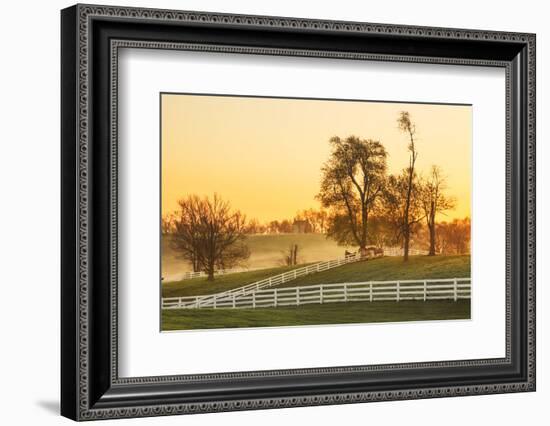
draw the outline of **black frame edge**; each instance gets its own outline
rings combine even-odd
[[[61,268],[61,398],[60,411],[62,415],[74,420],[78,418],[78,404],[77,367],[78,363],[77,326],[78,322],[77,311],[77,247],[76,243],[77,223],[77,137],[77,64],[77,25],[78,5],[61,10],[61,152]]]

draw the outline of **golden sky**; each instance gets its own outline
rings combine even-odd
[[[470,216],[472,113],[471,106],[413,104],[315,100],[184,95],[162,94],[162,215],[177,210],[177,200],[189,194],[212,195],[217,193],[250,218],[256,218],[262,222],[294,217],[297,211],[320,205],[314,198],[318,192],[321,176],[321,167],[330,154],[329,139],[333,136],[345,137],[353,135],[382,141],[388,153],[388,173],[397,173],[408,165],[407,136],[398,130],[396,121],[401,110],[409,111],[417,129],[418,171],[426,176],[432,164],[440,166],[447,178],[448,188],[447,193],[457,198],[457,208],[447,213],[447,218]]]

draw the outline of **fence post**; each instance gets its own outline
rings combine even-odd
[[[424,303],[427,299],[427,281],[424,281],[423,284],[424,286],[423,297]]]
[[[237,307],[236,306],[236,302],[235,304],[236,301],[236,297],[235,294],[233,294],[232,299],[233,304],[233,308]]]
[[[199,308],[199,297],[196,297],[195,300],[196,308]]]
[[[296,268],[294,271],[294,279],[296,279],[297,275]]]
[[[396,301],[399,302],[400,300],[400,283],[401,282],[397,281],[396,286]]]
[[[274,307],[277,307],[277,288],[275,288],[274,291]]]
[[[299,287],[296,287],[296,305],[299,306],[300,304],[300,298],[299,291]]]
[[[347,283],[345,283],[344,286],[344,301],[347,302],[348,300],[347,285]]]
[[[458,297],[457,290],[457,278],[455,278],[454,281],[454,301],[456,302]]]
[[[319,265],[321,264],[317,263],[316,268],[317,272],[319,272]]]
[[[213,298],[213,308],[216,309],[217,307],[217,298],[215,295]]]
[[[255,310],[256,306],[256,295],[255,297],[256,293],[254,292],[253,291],[252,296],[253,307]]]
[[[373,281],[369,282],[369,301],[372,302],[373,300],[373,287],[372,282]]]
[[[323,304],[323,286],[321,283],[320,288],[320,304]]]

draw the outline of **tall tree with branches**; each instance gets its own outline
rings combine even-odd
[[[383,189],[386,175],[386,162],[387,154],[385,148],[379,141],[351,136],[344,139],[334,137],[330,139],[331,153],[329,158],[322,168],[321,188],[317,196],[323,207],[331,209],[334,213],[329,225],[327,235],[333,238],[340,244],[346,245],[350,244],[359,246],[359,252],[365,256],[368,236],[368,223],[369,215],[373,210]]]
[[[195,271],[204,271],[210,281],[214,280],[215,269],[225,269],[234,267],[246,261],[250,255],[249,249],[245,242],[246,236],[246,217],[238,210],[233,211],[229,203],[222,200],[216,193],[212,200],[207,197],[201,198],[196,195],[191,195],[179,201],[179,209],[173,221],[172,239],[171,240],[173,248],[184,258],[190,261]]]
[[[439,166],[433,165],[427,178],[423,180],[420,190],[420,195],[421,205],[425,216],[426,222],[429,232],[429,256],[434,256],[436,249],[436,215],[443,212],[454,208],[456,203],[455,199],[451,197],[447,197],[443,192],[447,189],[446,180]]]
[[[409,184],[410,180],[408,170],[404,169],[401,174],[388,176],[383,195],[383,201],[381,210],[385,225],[391,230],[386,239],[393,244],[401,243],[405,253],[405,240],[409,245],[414,232],[419,229],[419,225],[423,218],[423,213],[419,195],[420,187],[416,174],[413,175],[412,181],[412,185]]]
[[[407,182],[406,197],[403,215],[404,221],[403,226],[403,243],[404,253],[403,260],[408,262],[411,231],[411,226],[412,224],[410,218],[412,199],[414,195],[413,191],[415,172],[415,165],[418,155],[415,144],[416,140],[416,126],[411,120],[409,112],[405,111],[402,111],[399,116],[397,121],[399,130],[406,134],[408,138],[409,164],[406,169],[407,177]]]

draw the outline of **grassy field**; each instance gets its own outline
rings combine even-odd
[[[412,256],[406,264],[401,257],[387,257],[345,265],[326,271],[304,276],[288,282],[278,287],[290,287],[326,283],[356,282],[374,280],[421,279],[441,278],[470,277],[470,256]],[[213,282],[208,282],[205,277],[175,282],[164,282],[162,288],[162,297],[176,297],[212,294],[235,288],[294,269],[292,267],[279,267],[217,276]],[[301,267],[305,265],[297,265]]]
[[[402,257],[385,257],[366,261],[347,264],[330,270],[297,278],[277,287],[290,287],[330,283],[358,282],[376,280],[401,280],[447,278],[461,278],[470,277],[470,255],[456,255],[454,256],[411,256],[408,262],[403,262]]]
[[[246,265],[250,268],[273,268],[283,265],[283,252],[288,250],[290,244],[298,244],[299,250],[298,256],[300,263],[308,263],[336,259],[344,256],[346,247],[338,246],[333,240],[327,239],[323,234],[307,234],[252,235],[246,239],[251,255]],[[162,244],[162,274],[166,281],[174,281],[180,279],[182,273],[191,270],[190,264],[179,258],[176,253],[171,249],[169,237],[163,237]]]
[[[162,331],[175,330],[235,328],[250,327],[311,325],[357,323],[394,322],[429,320],[470,319],[470,300],[460,300],[456,302],[450,301],[430,301],[426,302],[416,301],[388,302],[361,302],[337,303],[318,305],[307,305],[296,307],[249,309],[196,309],[162,310]]]
[[[171,282],[164,282],[162,286],[162,297],[178,297],[211,294],[221,292],[235,288],[273,276],[306,265],[299,265],[294,267],[280,267],[222,275],[216,276],[214,281],[209,282],[206,278],[197,278]]]

